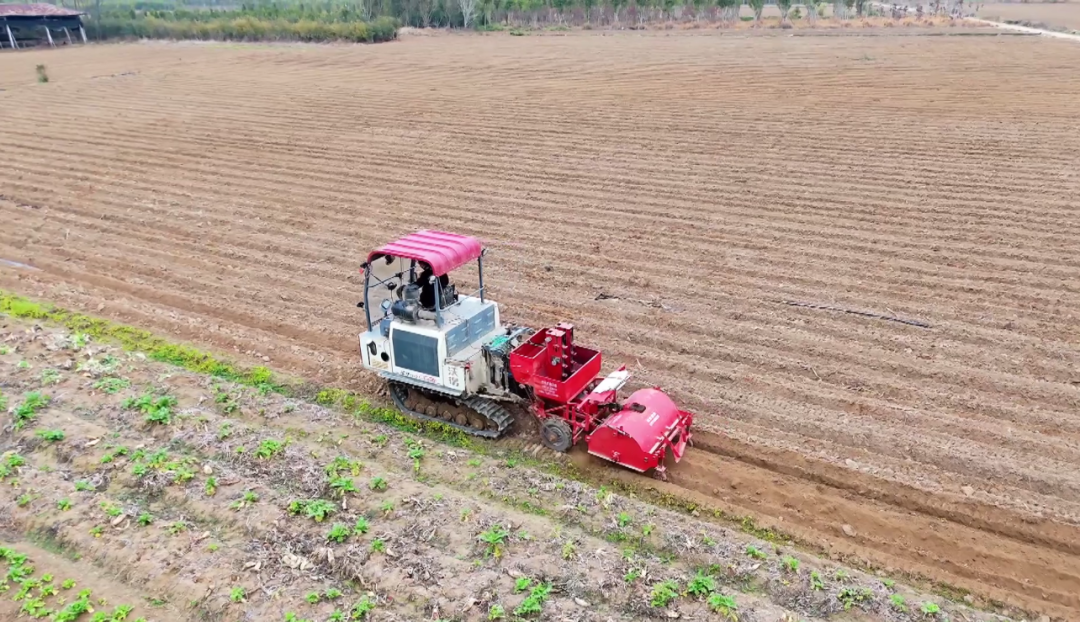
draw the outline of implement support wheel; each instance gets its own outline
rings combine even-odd
[[[556,418],[547,418],[542,421],[540,428],[541,443],[546,447],[558,452],[563,453],[569,450],[572,444],[572,433],[569,424],[564,420]]]

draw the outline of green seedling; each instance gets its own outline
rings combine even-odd
[[[71,501],[67,498],[63,498],[57,501],[57,506],[59,510],[64,511],[70,510],[72,506]]]
[[[716,583],[713,577],[706,573],[698,571],[688,584],[686,592],[694,596],[703,597],[707,596],[716,590]]]
[[[245,588],[241,587],[233,587],[230,593],[230,600],[236,603],[246,602],[246,592]]]
[[[354,477],[358,476],[363,468],[363,464],[357,460],[352,460],[345,456],[338,456],[325,467],[326,476],[331,479],[339,477],[350,475]]]
[[[256,503],[259,499],[257,494],[250,490],[246,490],[240,499],[233,502],[229,507],[237,511],[249,505]]]
[[[371,490],[378,491],[385,491],[388,487],[387,481],[382,476],[376,476],[370,481],[369,486]]]
[[[366,518],[362,516],[357,519],[355,524],[353,528],[353,535],[363,535],[369,532],[370,527]]]
[[[93,388],[110,395],[115,394],[129,387],[131,382],[126,379],[114,377],[106,377],[98,380],[93,384]]]
[[[177,405],[177,399],[169,394],[155,397],[153,393],[147,392],[140,396],[126,399],[122,404],[123,409],[136,410],[143,413],[145,422],[167,425],[171,422],[173,413],[172,408]]]
[[[336,512],[337,507],[334,503],[320,499],[312,500],[295,500],[289,504],[288,511],[292,514],[303,514],[317,522],[323,522],[327,517]]]
[[[335,491],[338,496],[343,497],[348,493],[358,493],[359,491],[355,485],[354,481],[348,477],[335,477],[330,480],[330,487]]]
[[[351,534],[351,532],[348,526],[344,524],[337,523],[332,526],[327,535],[327,539],[332,542],[341,543],[347,540]]]
[[[552,590],[552,586],[549,582],[532,587],[529,594],[518,607],[514,609],[514,614],[520,616],[526,616],[534,614],[539,614],[542,610],[543,604]]]
[[[268,460],[278,455],[283,452],[287,443],[272,439],[266,439],[260,443],[256,451],[256,456],[261,459]]]
[[[844,610],[848,610],[855,606],[858,606],[865,602],[872,600],[874,594],[867,588],[859,588],[845,587],[840,590],[837,595],[837,599],[840,600]]]
[[[718,593],[714,593],[708,597],[707,602],[708,606],[714,611],[730,621],[735,622],[738,620],[736,603],[733,597],[728,596]]]
[[[350,611],[351,619],[354,620],[360,620],[365,619],[368,613],[375,609],[375,602],[365,595],[358,602],[354,604]]]
[[[666,580],[653,585],[650,597],[650,606],[658,608],[666,607],[678,597],[679,589],[678,583],[673,580]]]
[[[503,546],[510,535],[509,531],[498,525],[494,525],[489,529],[481,533],[477,538],[486,544],[486,554],[497,559],[501,556]]]
[[[13,414],[14,426],[16,430],[20,430],[34,419],[39,411],[47,407],[51,401],[51,397],[47,395],[37,392],[30,392],[24,398],[22,404],[15,408]]]
[[[751,544],[746,547],[746,555],[754,559],[762,560],[766,558],[767,554]]]
[[[905,614],[908,610],[905,599],[902,595],[898,594],[891,594],[890,597],[890,606],[894,609]]]

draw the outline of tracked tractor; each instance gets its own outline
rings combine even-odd
[[[692,414],[682,410],[659,388],[641,388],[622,400],[618,394],[631,376],[625,366],[601,376],[602,353],[576,343],[573,324],[563,323],[539,330],[502,323],[498,304],[486,296],[482,269],[486,249],[473,237],[425,229],[371,251],[362,266],[364,277],[363,300],[356,305],[364,310],[368,329],[358,336],[363,365],[386,380],[392,400],[400,410],[417,419],[437,422],[479,437],[497,438],[506,434],[515,420],[507,406],[526,403],[539,422],[541,444],[564,453],[584,439],[589,453],[634,470],[666,478],[664,463],[668,451],[678,462],[691,438]],[[480,287],[472,294],[459,294],[448,273],[475,262]]]

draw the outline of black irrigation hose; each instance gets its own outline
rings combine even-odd
[[[910,320],[868,312],[854,310],[824,305],[785,300],[780,302],[787,305],[822,310],[834,311],[878,319],[896,322],[923,328],[931,328],[930,324],[916,320]]]

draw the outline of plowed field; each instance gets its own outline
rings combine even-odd
[[[553,37],[423,37],[375,47],[148,45],[96,47],[5,56],[0,71],[4,174],[0,187],[0,258],[33,268],[0,265],[0,286],[268,362],[273,367],[356,388],[374,387],[357,360],[359,264],[367,250],[409,230],[432,227],[479,235],[491,248],[488,284],[510,320],[538,325],[569,319],[612,363],[628,362],[640,381],[663,385],[699,416],[699,442],[666,486],[727,509],[753,514],[834,554],[940,580],[987,598],[1061,617],[1080,617],[1080,258],[1080,116],[1080,46],[1030,37],[918,37],[669,36],[663,34]],[[785,302],[819,305],[926,323],[927,327]],[[38,63],[48,64],[49,84],[34,83]]]
[[[1021,21],[1034,25],[1038,24],[1056,30],[1080,30],[1080,4],[1074,3],[993,3],[980,6],[977,16],[996,21]]]

